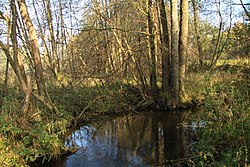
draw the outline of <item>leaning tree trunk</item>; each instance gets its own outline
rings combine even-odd
[[[240,0],[240,3],[243,8],[245,13],[249,20],[250,18],[250,12],[246,10],[248,9],[245,7],[245,5],[242,0]],[[248,3],[248,5],[249,5],[249,4]]]
[[[34,27],[31,19],[28,12],[27,6],[25,0],[17,0],[21,16],[28,30],[30,41],[31,52],[33,59],[34,66],[35,72],[36,81],[39,95],[43,95],[44,93],[44,87],[43,69],[40,54],[39,50],[38,39],[36,33],[36,31]]]
[[[18,80],[20,84],[21,89],[26,95],[30,88],[28,86],[27,77],[24,70],[24,66],[22,63],[19,52],[18,53],[19,47],[18,49],[17,32],[16,33],[17,25],[17,12],[15,4],[15,1],[11,1],[11,9],[13,17],[12,16],[11,33],[11,39],[13,46],[13,60],[10,53],[9,48],[6,48],[5,53],[14,71],[17,76]]]

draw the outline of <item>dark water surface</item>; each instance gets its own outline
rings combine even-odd
[[[178,160],[179,159],[189,156],[190,145],[197,129],[196,126],[200,124],[198,113],[186,112],[158,112],[156,113],[146,113],[138,115],[127,115],[110,118],[106,118],[81,127],[65,139],[65,146],[72,148],[76,147],[80,149],[74,154],[69,156],[63,160],[55,162],[54,163],[46,166],[61,167],[103,167],[152,166],[160,166],[164,165],[181,166],[186,162]],[[177,160],[173,162],[169,163],[169,160]]]

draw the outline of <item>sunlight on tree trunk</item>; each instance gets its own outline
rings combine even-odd
[[[181,0],[181,6],[180,25],[180,30],[179,49],[179,88],[179,98],[180,104],[182,104],[188,101],[188,97],[185,91],[184,86],[184,81],[186,70],[187,51],[188,49],[188,10],[188,0]]]
[[[52,57],[51,58],[51,69],[53,73],[55,78],[57,79],[58,75],[58,69],[59,69],[57,65],[58,65],[57,60],[58,62],[58,55],[57,51],[56,42],[55,36],[53,23],[51,9],[51,4],[50,0],[45,0],[45,2],[43,2],[45,6],[46,12],[47,22],[50,36],[51,50],[51,54],[50,52],[46,54],[50,54],[48,56]]]
[[[148,22],[149,40],[149,59],[150,65],[149,63],[150,69],[150,85],[153,97],[154,96],[157,94],[157,90],[156,75],[156,54],[155,50],[156,50],[154,41],[155,39],[155,37],[153,29],[154,23],[152,19],[152,0],[148,0]]]
[[[25,0],[17,0],[19,7],[22,19],[23,19],[26,26],[28,30],[30,41],[31,48],[32,52],[30,53],[32,54],[35,71],[35,76],[36,78],[37,88],[40,96],[44,94],[44,86],[43,69],[40,54],[39,50],[38,39],[36,33],[36,31],[34,27],[30,17],[28,11]]]

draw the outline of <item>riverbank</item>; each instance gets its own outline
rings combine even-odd
[[[2,104],[0,116],[1,131],[0,140],[0,158],[1,166],[27,166],[38,159],[43,162],[45,162],[64,154],[66,150],[63,143],[64,135],[67,131],[69,127],[75,126],[83,121],[90,121],[96,116],[106,114],[117,114],[122,112],[134,112],[141,108],[146,109],[146,108],[155,107],[152,98],[148,97],[144,98],[140,95],[140,90],[133,85],[119,83],[111,85],[102,86],[71,88],[48,88],[51,100],[57,108],[59,112],[50,112],[37,101],[32,113],[22,113],[22,109],[24,97],[15,89],[9,90],[7,95],[2,98]],[[249,159],[249,134],[246,132],[250,132],[249,99],[249,68],[233,70],[230,68],[226,69],[218,69],[209,72],[193,73],[186,77],[186,90],[191,98],[195,100],[197,104],[204,104],[206,112],[203,113],[203,118],[207,123],[206,128],[201,128],[194,154],[201,154],[198,159],[192,159],[193,163],[214,164],[218,165],[225,164],[229,165],[232,160],[236,164],[244,165],[248,163]]]
[[[136,110],[136,104],[140,97],[135,94],[136,88],[126,85],[121,85],[115,84],[115,85],[104,87],[97,86],[93,87],[69,88],[49,88],[48,91],[52,102],[59,112],[52,112],[50,111],[38,102],[36,102],[37,105],[32,109],[33,113],[23,113],[22,108],[24,96],[15,89],[10,89],[6,95],[2,99],[2,103],[0,117],[1,131],[0,140],[0,152],[2,156],[0,158],[0,166],[24,166],[39,159],[39,161],[45,162],[62,155],[63,154],[68,151],[64,146],[63,142],[64,136],[68,129],[83,121],[88,122],[99,115],[124,112],[131,112]]]
[[[210,86],[204,87],[204,106],[205,112],[201,113],[201,119],[206,122],[206,126],[200,129],[196,143],[194,147],[194,154],[200,154],[200,157],[193,160],[194,164],[200,164],[203,166],[248,166],[250,161],[250,120],[250,99],[249,95],[250,91],[250,69],[240,66],[231,66],[227,65],[218,71],[218,69],[209,76],[207,76]]]

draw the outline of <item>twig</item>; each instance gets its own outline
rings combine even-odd
[[[81,118],[82,116],[87,110],[88,109],[98,100],[104,97],[105,96],[99,96],[95,98],[90,104],[85,107],[74,122],[74,126],[76,126]]]
[[[43,105],[49,109],[49,110],[53,112],[54,111],[57,113],[59,113],[58,109],[56,107],[53,103],[47,102],[45,101],[44,97],[37,94],[33,92],[32,91],[32,95],[36,98],[41,102],[43,103],[41,104],[45,104]]]

